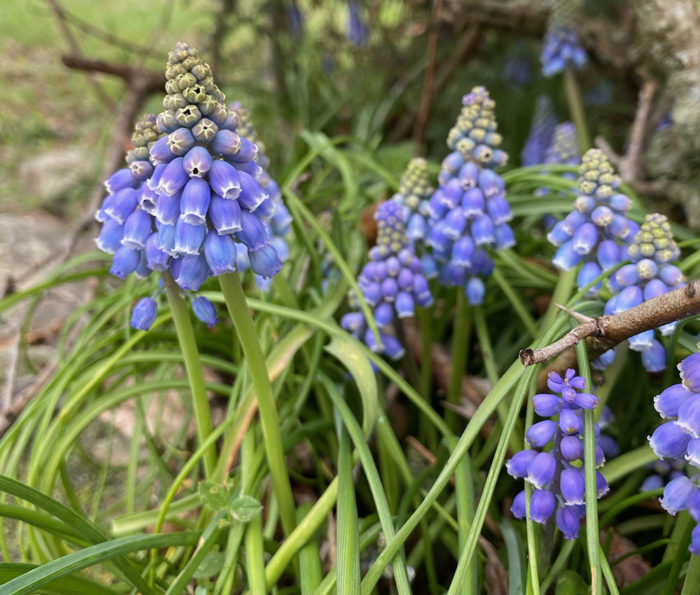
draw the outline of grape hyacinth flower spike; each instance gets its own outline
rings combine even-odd
[[[566,539],[575,539],[578,535],[580,522],[585,516],[585,479],[583,466],[584,452],[583,434],[584,428],[583,409],[593,409],[599,401],[593,394],[583,392],[585,385],[584,377],[576,376],[574,369],[568,369],[563,378],[555,372],[549,372],[548,385],[551,392],[533,395],[534,411],[540,416],[548,419],[533,424],[526,432],[526,438],[531,447],[515,454],[506,464],[507,472],[515,478],[523,478],[534,487],[530,504],[530,518],[543,525],[553,514],[558,527]],[[526,513],[526,494],[524,490],[515,497],[511,510],[516,518],[523,519]],[[605,460],[598,426],[596,423],[596,466],[601,467]],[[596,491],[599,499],[609,490],[602,472],[597,471]],[[554,447],[550,450],[544,450],[551,442]]]
[[[369,251],[370,260],[363,268],[358,278],[358,285],[367,303],[371,307],[380,333],[381,349],[389,358],[396,359],[403,355],[404,347],[393,332],[394,326],[400,319],[413,316],[416,305],[424,307],[431,305],[433,299],[426,279],[423,274],[421,261],[416,257],[406,234],[407,208],[396,201],[392,200],[380,204],[375,215],[378,226],[377,244]],[[373,351],[381,351],[374,334],[361,312],[350,312],[341,318],[341,326],[368,345]]]
[[[226,107],[224,95],[214,82],[210,68],[188,44],[180,42],[169,55],[166,70],[166,95],[163,101],[164,111],[156,116],[148,116],[137,125],[133,138],[134,147],[127,155],[128,169],[117,170],[105,183],[108,194],[96,216],[104,225],[96,243],[101,249],[115,255],[111,273],[124,278],[133,272],[142,279],[152,271],[169,272],[182,290],[195,293],[209,277],[236,271],[238,258],[246,258],[256,274],[268,278],[280,272],[282,262],[273,241],[269,221],[275,214],[275,197],[262,188],[261,179],[272,192],[277,186],[256,161],[258,149],[256,144],[239,133],[237,112]],[[139,324],[144,327],[146,319],[138,319]]]
[[[368,40],[369,32],[367,25],[360,14],[360,8],[359,3],[355,0],[348,0],[347,36],[349,41],[358,48],[361,48],[365,46]]]
[[[676,469],[665,487],[660,503],[665,510],[673,515],[682,510],[688,510],[696,524],[691,534],[690,552],[700,556],[700,353],[695,353],[683,359],[678,366],[681,382],[667,388],[654,399],[654,406],[665,422],[654,431],[648,438],[651,448],[660,459],[669,459],[673,465],[677,460],[686,460],[687,470]]]
[[[400,181],[399,192],[391,199],[400,203],[407,209],[408,215],[406,234],[411,241],[422,241],[428,230],[429,208],[429,200],[434,191],[429,180],[427,160],[417,157],[410,161]]]
[[[673,238],[669,222],[664,215],[654,213],[646,216],[645,221],[626,250],[631,263],[620,268],[610,280],[610,287],[618,292],[609,299],[605,307],[605,314],[614,314],[636,306],[647,300],[679,288],[685,285],[685,277],[679,268],[672,263],[679,257],[680,251]],[[666,367],[666,353],[664,348],[654,336],[656,331],[650,329],[628,339],[630,349],[641,352],[644,366],[650,372],[662,372]],[[677,324],[673,322],[660,327],[659,331],[664,337],[672,334]]]
[[[283,263],[289,258],[289,247],[287,239],[291,231],[292,216],[282,200],[279,185],[269,174],[270,160],[265,151],[265,146],[259,138],[257,131],[253,124],[251,113],[239,103],[230,103],[229,108],[236,112],[239,118],[238,133],[253,143],[258,147],[255,160],[262,170],[258,173],[257,179],[264,191],[270,196],[272,213],[268,220],[264,222],[278,256]],[[271,278],[265,278],[260,275],[256,275],[256,284],[262,291],[268,291],[271,284]],[[251,267],[246,254],[241,254],[237,264],[241,272]]]
[[[555,0],[545,35],[541,57],[542,72],[545,76],[550,77],[560,73],[569,68],[581,69],[587,64],[587,53],[581,46],[575,26],[576,20],[575,8],[577,3],[570,0]]]
[[[578,195],[573,204],[574,210],[553,226],[547,237],[558,250],[552,261],[560,269],[566,271],[582,264],[577,281],[580,289],[604,272],[626,260],[625,248],[634,239],[639,227],[625,216],[632,203],[627,196],[618,191],[621,182],[605,154],[597,149],[590,149],[583,157],[579,168]],[[594,286],[589,292],[595,296],[600,286]]]
[[[498,148],[501,142],[494,113],[495,104],[484,87],[475,87],[462,100],[463,106],[457,121],[448,134],[447,144],[452,152],[443,160],[439,180],[439,187],[429,200],[430,231],[425,241],[432,249],[432,255],[440,265],[440,280],[443,285],[463,287],[469,304],[476,305],[482,303],[485,292],[483,277],[490,277],[494,264],[485,249],[489,247],[499,249],[508,248],[515,244],[514,234],[508,223],[513,216],[505,196],[505,183],[493,168],[506,164],[507,154]]]
[[[521,153],[521,161],[524,166],[531,166],[543,163],[557,125],[557,118],[553,110],[549,96],[545,95],[541,95],[537,98],[535,109],[529,134]]]

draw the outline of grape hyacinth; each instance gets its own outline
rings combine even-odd
[[[606,303],[605,314],[614,314],[636,306],[647,300],[681,287],[685,284],[683,275],[680,269],[671,263],[679,257],[680,251],[673,238],[669,222],[664,215],[656,213],[647,215],[645,221],[627,249],[631,263],[621,267],[609,281],[611,289],[618,292]],[[666,351],[658,340],[654,338],[654,329],[650,329],[628,339],[630,349],[642,352],[642,360],[645,367],[649,372],[662,372],[666,367]],[[662,326],[659,330],[663,336],[671,335],[676,327],[676,321]]]
[[[360,14],[360,5],[354,0],[349,0],[348,5],[347,36],[351,43],[359,48],[363,47],[366,45],[369,35],[369,31],[367,26]]]
[[[264,223],[280,259],[284,263],[289,257],[289,247],[286,239],[291,232],[292,217],[289,211],[282,201],[280,188],[276,181],[269,175],[268,171],[270,164],[263,142],[259,139],[258,134],[253,124],[250,112],[239,103],[230,103],[229,108],[236,112],[239,118],[238,133],[257,145],[258,151],[255,159],[258,165],[262,168],[258,180],[264,191],[270,196],[274,209],[272,217]],[[256,274],[256,284],[262,291],[269,291],[272,278],[266,278]],[[241,247],[239,256],[238,267],[241,271],[248,270],[250,266],[244,250]]]
[[[665,510],[673,515],[682,510],[688,510],[696,525],[692,532],[689,550],[696,555],[700,555],[700,353],[695,353],[683,359],[678,366],[681,382],[667,388],[654,399],[654,407],[666,422],[659,426],[648,439],[652,449],[659,458],[674,461],[684,459],[688,466],[687,472],[675,476],[666,485],[660,503]]]
[[[429,210],[429,200],[434,191],[430,183],[428,172],[428,165],[425,159],[419,157],[411,159],[400,181],[399,192],[391,199],[403,205],[409,212],[406,233],[407,237],[413,241],[423,240],[428,230]]]
[[[482,278],[490,276],[494,265],[484,248],[491,247],[501,249],[513,246],[515,242],[514,234],[507,222],[513,217],[505,193],[505,181],[492,169],[505,164],[508,155],[498,148],[502,137],[498,134],[494,110],[495,104],[484,87],[474,87],[471,92],[463,97],[463,107],[457,121],[448,134],[447,143],[452,152],[443,160],[439,179],[439,188],[431,197],[428,206],[430,230],[425,242],[432,247],[433,256],[439,264],[440,282],[445,285],[463,287],[469,303],[475,305],[482,303],[486,291]]]
[[[539,164],[544,162],[547,151],[551,144],[557,123],[557,118],[553,110],[549,96],[545,95],[541,95],[537,98],[535,109],[529,134],[521,153],[521,161],[524,166],[530,166]]]
[[[585,378],[575,375],[574,369],[568,369],[563,378],[555,372],[550,372],[547,383],[551,393],[536,394],[533,398],[535,412],[540,416],[548,419],[535,423],[527,430],[526,438],[531,447],[515,454],[506,464],[507,472],[515,478],[522,478],[533,486],[530,508],[530,519],[543,525],[554,513],[557,525],[566,539],[574,539],[578,536],[580,520],[585,517],[585,478],[583,466],[584,452],[583,433],[584,429],[583,409],[593,409],[599,401],[593,394],[582,392],[585,386]],[[523,489],[514,499],[511,510],[516,518],[523,519],[526,514],[526,494]],[[599,498],[608,492],[607,483],[602,473],[597,471],[597,494]],[[602,466],[606,458],[600,443],[596,447],[596,467]],[[550,442],[554,446],[548,451],[543,450]],[[599,427],[596,423],[596,435],[599,443]]]
[[[545,36],[541,56],[542,72],[547,78],[562,72],[569,67],[579,69],[583,68],[587,62],[587,55],[585,50],[581,47],[578,35],[575,28],[576,18],[575,10],[577,3],[570,0],[555,0]]]
[[[134,147],[127,155],[128,169],[117,170],[105,183],[108,194],[95,218],[104,225],[96,241],[99,248],[114,255],[111,272],[123,279],[133,272],[142,279],[154,271],[168,271],[183,290],[195,293],[208,277],[236,271],[237,255],[245,254],[254,272],[266,278],[278,274],[282,264],[265,223],[274,215],[275,203],[259,182],[264,170],[256,163],[257,145],[238,133],[238,115],[224,104],[225,97],[213,81],[210,68],[187,43],[180,42],[169,55],[166,70],[166,96],[163,101],[164,110],[157,117],[147,116],[136,128],[133,139]],[[142,305],[134,315],[135,325],[144,329],[153,319],[150,303],[148,309]],[[210,308],[196,307],[195,314],[203,313],[205,323],[211,322]]]
[[[547,237],[552,244],[559,248],[552,262],[561,270],[567,271],[583,263],[577,279],[579,289],[586,285],[606,270],[617,265],[626,259],[625,248],[632,240],[638,230],[638,225],[625,216],[631,205],[630,198],[617,191],[621,182],[604,153],[597,149],[590,149],[583,157],[579,170],[578,195],[573,204],[574,210],[552,228]],[[598,294],[599,285],[589,290],[592,295]]]
[[[431,305],[433,299],[426,279],[422,272],[422,263],[415,255],[406,235],[407,209],[397,201],[391,200],[380,204],[375,215],[378,226],[377,244],[369,251],[370,260],[364,267],[358,278],[358,285],[367,303],[373,310],[374,317],[380,330],[381,350],[390,358],[396,359],[402,356],[404,351],[403,345],[393,332],[392,325],[397,320],[413,316],[416,305],[426,307]],[[341,320],[341,326],[363,341],[374,351],[380,350],[373,332],[362,313],[358,311],[345,314]]]

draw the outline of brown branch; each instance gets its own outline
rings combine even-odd
[[[655,298],[650,299],[635,307],[617,314],[598,317],[582,323],[551,345],[535,350],[529,348],[521,350],[520,358],[524,366],[528,366],[547,361],[576,345],[581,339],[587,339],[589,351],[596,356],[614,347],[623,341],[639,333],[700,313],[700,281],[695,280],[690,282],[684,287]]]
[[[132,67],[128,65],[104,61],[104,60],[84,58],[83,56],[71,54],[61,56],[62,63],[67,67],[88,72],[97,72],[112,75],[121,78],[128,83],[134,82],[138,79],[144,79],[139,83],[145,86],[145,92],[149,93],[162,89],[165,84],[165,78],[163,74]]]
[[[413,129],[414,155],[419,155],[425,129],[429,117],[433,96],[435,92],[435,73],[436,67],[439,36],[439,23],[443,6],[443,0],[434,0],[433,3],[431,20],[432,22],[432,28],[428,36],[428,60],[420,106]]]

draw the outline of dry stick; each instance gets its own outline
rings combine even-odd
[[[548,346],[535,350],[528,348],[520,351],[520,358],[524,366],[545,362],[571,348],[583,339],[588,339],[588,348],[594,358],[621,342],[639,333],[700,313],[700,281],[696,280],[690,282],[684,287],[646,301],[638,306],[613,315],[602,316],[584,321],[560,339]]]
[[[413,131],[414,151],[414,155],[419,155],[421,152],[421,146],[432,103],[432,99],[435,91],[435,73],[436,67],[439,36],[439,25],[443,4],[443,0],[434,0],[432,8],[431,23],[431,30],[428,37],[428,60],[420,106],[415,122]]]
[[[617,168],[622,179],[633,186],[639,180],[641,172],[641,159],[648,133],[648,125],[651,115],[653,102],[657,89],[657,83],[652,80],[646,80],[640,89],[636,114],[632,125],[629,145],[627,151],[624,155],[617,155],[604,138],[596,137],[596,144],[610,159]]]
[[[72,53],[79,55],[81,54],[80,48],[67,23],[65,10],[61,6],[56,0],[46,0],[57,17],[58,25]],[[107,106],[112,109],[114,108],[114,103],[107,95],[98,80],[93,73],[89,73],[88,79],[100,101]]]

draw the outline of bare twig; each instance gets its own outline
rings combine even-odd
[[[73,35],[66,21],[67,16],[65,11],[57,0],[46,0],[56,16],[58,25],[70,49],[73,54],[80,55],[81,51],[77,41]],[[99,81],[93,73],[89,73],[88,79],[95,93],[101,102],[110,108],[114,108],[114,102],[108,97]]]
[[[625,155],[617,155],[607,141],[601,137],[596,137],[596,144],[609,158],[618,171],[624,181],[633,185],[641,178],[641,161],[649,130],[649,122],[651,117],[654,98],[657,90],[657,83],[652,80],[646,80],[640,88],[637,108],[631,131],[629,144]]]
[[[415,122],[413,130],[414,154],[419,156],[425,128],[427,123],[432,103],[432,99],[435,91],[435,73],[436,67],[439,36],[439,23],[443,6],[443,0],[434,0],[432,4],[432,10],[431,21],[432,27],[428,36],[428,62],[426,70],[420,106]]]
[[[547,361],[576,345],[581,339],[588,339],[588,347],[593,355],[598,355],[612,348],[621,342],[639,333],[700,313],[700,280],[690,282],[684,287],[644,302],[638,306],[614,315],[602,316],[580,324],[560,339],[548,346],[535,350],[529,348],[521,350],[520,358],[524,366],[528,366]]]
[[[148,71],[123,64],[116,63],[95,59],[86,58],[80,55],[70,54],[61,56],[62,63],[67,67],[88,72],[98,72],[115,76],[123,79],[126,83],[131,83],[138,79],[143,79],[143,83],[147,92],[153,92],[163,88],[165,81],[164,75],[152,71]]]

